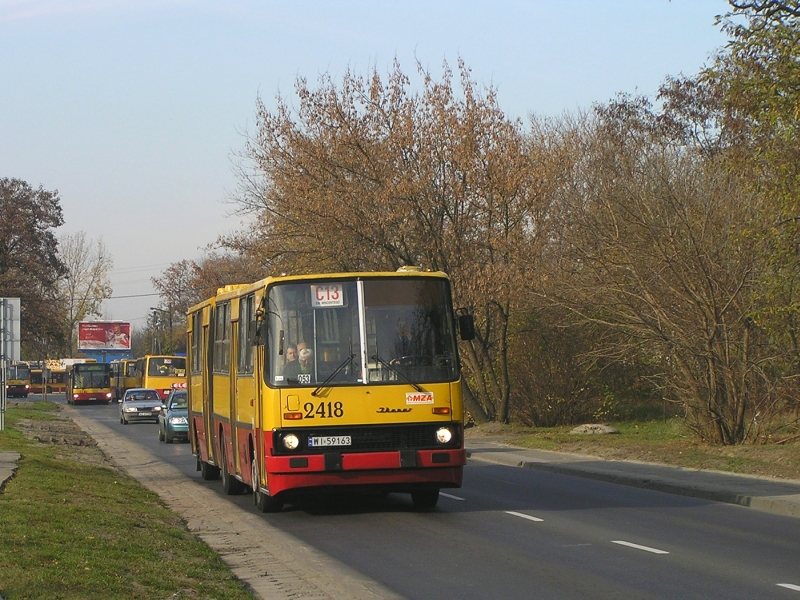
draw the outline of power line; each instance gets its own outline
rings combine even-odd
[[[161,294],[156,293],[153,293],[149,294],[130,295],[116,296],[112,296],[108,298],[106,298],[106,300],[115,299],[134,298],[139,297],[143,297],[158,296]]]

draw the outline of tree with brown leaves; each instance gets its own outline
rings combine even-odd
[[[347,71],[339,85],[324,75],[314,90],[302,78],[295,83],[299,106],[295,113],[280,96],[274,113],[258,102],[257,129],[243,152],[251,167],[242,171],[239,210],[255,217],[247,252],[265,257],[278,270],[297,273],[396,269],[404,264],[448,272],[453,281],[456,303],[475,313],[479,327],[476,342],[463,346],[470,387],[478,404],[472,407],[494,421],[508,422],[510,389],[507,358],[510,319],[519,306],[523,290],[536,276],[534,259],[545,237],[549,196],[545,192],[542,154],[523,133],[519,123],[506,119],[491,88],[481,94],[463,62],[459,61],[460,89],[453,86],[453,74],[445,62],[442,79],[436,82],[429,72],[418,66],[423,91],[412,94],[409,80],[396,62],[385,83],[376,70],[367,79]]]

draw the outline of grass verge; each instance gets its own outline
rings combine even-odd
[[[493,424],[480,425],[467,430],[467,437],[491,436],[500,438],[507,443],[521,447],[584,454],[619,460],[637,460],[698,469],[709,469],[744,474],[758,475],[800,480],[800,443],[727,446],[711,446],[697,442],[679,418],[661,420],[610,423],[621,433],[602,435],[580,435],[570,433],[572,427],[541,428],[529,429]]]
[[[57,445],[39,443],[22,435],[15,426],[21,420],[54,420],[55,404],[39,402],[7,408],[5,430],[0,432],[0,450],[19,452],[18,470],[0,495],[0,594],[7,599],[83,599],[136,598],[181,599],[210,598],[224,600],[250,599],[255,598],[211,549],[186,529],[180,518],[169,510],[157,495],[117,470],[65,458]]]

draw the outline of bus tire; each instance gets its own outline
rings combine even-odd
[[[245,490],[246,486],[232,475],[228,470],[226,452],[224,446],[223,446],[220,453],[221,475],[223,491],[228,495],[241,495]]]
[[[197,467],[197,471],[200,471],[202,479],[207,481],[211,480],[215,480],[219,478],[220,474],[219,468],[204,461],[202,459],[200,447],[199,437],[196,433],[195,438],[196,457]]]
[[[203,480],[217,480],[220,476],[220,469],[204,461],[200,461],[200,468],[201,476]]]
[[[433,509],[437,505],[439,497],[439,492],[438,488],[433,490],[423,490],[410,493],[411,495],[413,503],[416,509],[424,510],[427,509]]]

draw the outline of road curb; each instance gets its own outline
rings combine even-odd
[[[779,480],[771,478],[735,474],[716,471],[704,471],[636,461],[607,460],[591,456],[536,450],[529,450],[496,442],[471,441],[467,442],[484,447],[468,449],[467,456],[473,460],[513,467],[531,469],[563,475],[574,476],[667,493],[736,505],[783,516],[800,517],[800,480]]]

